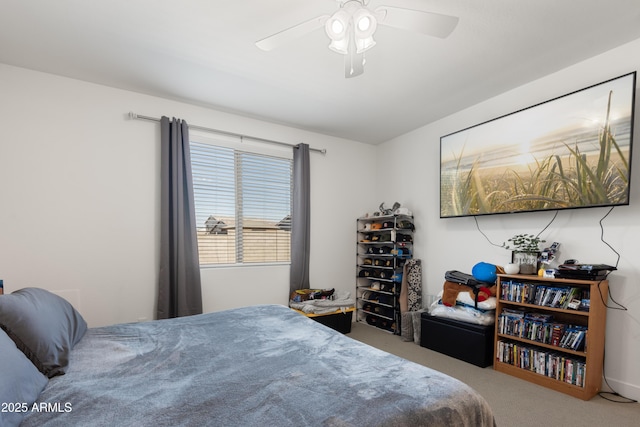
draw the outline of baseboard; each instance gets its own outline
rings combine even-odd
[[[640,401],[640,386],[609,378],[607,378],[604,382],[603,380],[602,391],[610,391],[606,384],[608,383],[611,389],[616,392],[623,397]]]

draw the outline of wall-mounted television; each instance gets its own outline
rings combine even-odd
[[[629,204],[629,197],[636,82],[636,71],[441,137],[440,142],[440,218],[623,205]]]

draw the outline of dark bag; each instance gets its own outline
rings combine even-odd
[[[473,287],[486,284],[484,282],[478,281],[474,276],[455,270],[452,270],[445,272],[445,280],[456,283],[463,284],[468,286]]]
[[[478,295],[481,290],[487,288],[488,284],[487,282],[478,281],[474,276],[454,270],[445,272],[445,280],[467,286],[473,291],[475,303],[475,307],[477,310]]]

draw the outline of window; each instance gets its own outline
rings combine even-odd
[[[292,167],[291,159],[237,150],[233,148],[195,141],[191,141],[191,157],[200,265],[242,264],[290,262]]]

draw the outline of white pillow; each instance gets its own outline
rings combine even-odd
[[[484,301],[478,302],[477,307],[478,309],[487,310],[495,310],[496,306],[496,298],[492,296],[488,298],[488,299]],[[475,308],[475,302],[470,293],[471,292],[460,292],[457,297],[457,301],[467,305],[474,306]]]

